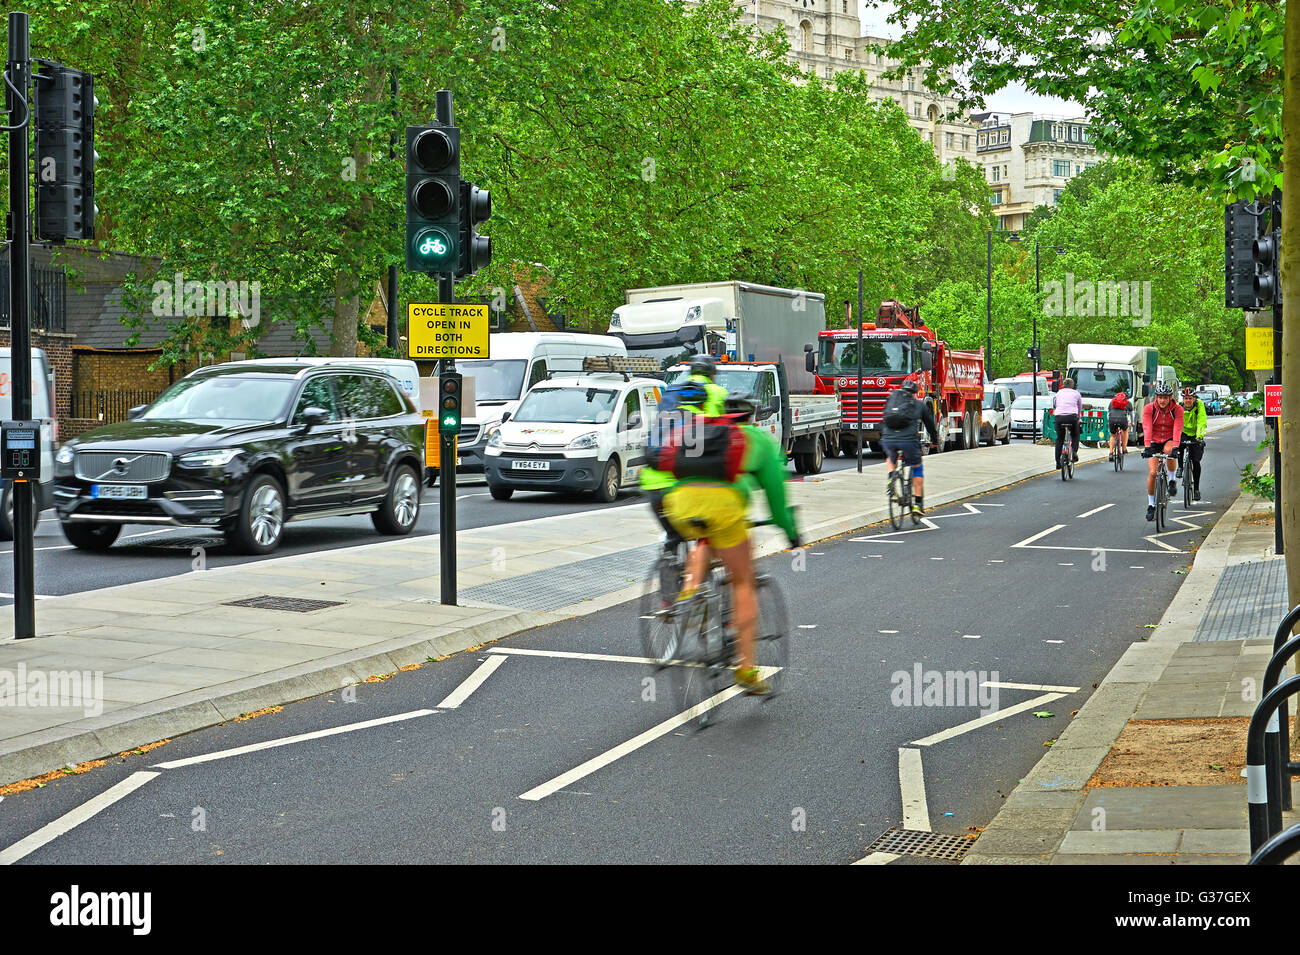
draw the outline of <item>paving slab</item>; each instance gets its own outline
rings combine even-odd
[[[1066,833],[1059,850],[1059,854],[1107,854],[1172,853],[1177,851],[1183,833],[1176,829],[1142,829],[1126,830],[1109,828],[1103,831],[1073,830]]]

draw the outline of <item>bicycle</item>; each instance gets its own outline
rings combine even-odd
[[[665,612],[672,608],[681,589],[685,573],[684,544],[670,552],[661,549],[647,576],[638,604],[641,644],[645,656],[656,661],[657,668],[662,668],[675,658],[678,642],[676,627]]]
[[[1112,459],[1114,469],[1116,473],[1122,472],[1124,468],[1124,459],[1127,455],[1126,440],[1116,440],[1115,444],[1117,449],[1114,453]]]
[[[1194,486],[1190,456],[1186,451],[1192,443],[1204,446],[1204,440],[1194,440],[1187,444],[1181,444],[1174,454],[1183,470],[1184,509],[1188,510],[1192,509],[1194,500]]]
[[[646,654],[656,661],[657,670],[671,666],[677,699],[700,730],[711,722],[713,706],[702,708],[707,701],[725,690],[728,676],[734,669],[737,643],[731,621],[732,614],[730,583],[721,564],[715,558],[696,592],[688,601],[674,603],[657,615],[675,632],[671,639],[673,656],[664,651]],[[756,577],[758,612],[755,652],[760,675],[767,680],[770,689],[764,700],[773,699],[783,690],[789,668],[788,619],[783,596],[771,575],[759,573]],[[754,523],[754,527],[771,524],[771,519]]]
[[[1171,454],[1148,454],[1144,451],[1143,458],[1153,457],[1158,460],[1157,470],[1155,475],[1156,505],[1155,519],[1157,534],[1167,527],[1166,513],[1169,500],[1167,461],[1176,456]]]
[[[1075,472],[1074,457],[1075,450],[1074,441],[1070,428],[1066,425],[1062,442],[1062,452],[1057,462],[1063,481],[1072,480]]]
[[[913,511],[912,467],[904,464],[900,458],[899,464],[891,474],[887,494],[889,518],[894,530],[902,530],[904,516],[910,515],[914,526],[919,524],[922,517]]]

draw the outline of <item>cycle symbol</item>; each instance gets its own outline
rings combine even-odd
[[[447,244],[440,238],[429,236],[424,239],[419,248],[420,255],[444,255],[447,251]]]

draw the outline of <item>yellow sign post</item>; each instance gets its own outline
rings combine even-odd
[[[1272,370],[1274,366],[1274,331],[1272,327],[1245,327],[1246,363],[1247,370]]]
[[[408,303],[408,358],[425,360],[483,358],[489,357],[489,305],[483,304]]]

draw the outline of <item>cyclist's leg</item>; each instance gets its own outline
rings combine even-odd
[[[733,623],[737,638],[739,667],[747,669],[754,667],[756,658],[755,641],[757,626],[757,598],[754,569],[749,539],[747,534],[739,544],[724,548],[718,546],[717,555],[727,570],[732,586]]]
[[[665,533],[664,550],[670,554],[675,554],[683,541],[682,537],[667,518],[664,511],[663,500],[666,490],[653,490],[646,492],[655,516]]]
[[[1077,460],[1078,451],[1080,440],[1080,423],[1077,415],[1070,425],[1071,437],[1071,451],[1072,459]]]
[[[1202,459],[1204,451],[1204,444],[1199,441],[1194,441],[1189,446],[1189,452],[1191,460],[1192,477],[1194,489],[1199,492],[1199,485],[1202,468]]]
[[[1055,429],[1056,433],[1054,462],[1059,466],[1061,458],[1061,452],[1063,444],[1064,434],[1064,429],[1058,419],[1057,426]]]
[[[913,501],[914,509],[923,510],[923,484],[924,470],[920,444],[918,440],[904,450],[904,462],[911,468]]]
[[[1154,503],[1155,484],[1158,461],[1153,457],[1148,457],[1148,472],[1147,491],[1149,498],[1149,503]],[[1150,445],[1146,448],[1148,453],[1159,453],[1161,449],[1161,445]]]

